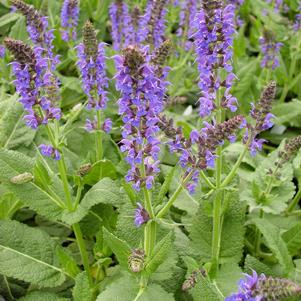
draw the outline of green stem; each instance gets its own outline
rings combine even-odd
[[[144,187],[143,190],[145,202],[146,211],[147,210],[151,219],[153,219],[155,216],[152,205],[151,198],[149,190]]]
[[[232,180],[235,176],[237,172],[237,171],[241,164],[248,150],[248,148],[251,140],[250,137],[245,147],[243,152],[240,155],[238,159],[232,169],[228,175],[224,180],[221,185],[222,188],[225,188]]]
[[[80,227],[78,223],[77,223],[72,226],[76,239],[78,245],[82,260],[84,268],[87,274],[89,281],[90,286],[92,287],[93,285],[93,279],[92,279],[90,267],[88,254],[86,248],[82,233]]]
[[[292,212],[299,202],[301,197],[301,189],[299,189],[297,193],[294,197],[292,201],[288,207],[287,209],[287,213],[288,213]]]
[[[167,213],[179,195],[185,187],[185,186],[192,176],[194,171],[191,171],[182,182],[181,182],[176,190],[169,200],[165,205],[158,213],[156,216],[158,218],[163,218]]]
[[[144,231],[144,247],[146,255],[148,258],[150,257],[155,246],[156,240],[156,225],[155,221],[150,220],[146,225]]]
[[[66,198],[66,204],[69,211],[71,212],[74,210],[72,200],[67,177],[66,166],[63,153],[61,153],[61,159],[57,161],[58,163],[59,172],[61,177]]]
[[[204,180],[208,186],[212,189],[215,189],[215,186],[214,185],[206,175],[203,171],[200,171],[200,175]]]
[[[97,161],[98,161],[102,160],[103,156],[102,136],[101,125],[101,111],[99,110],[97,110],[97,123],[96,140],[96,157]]]
[[[259,255],[261,251],[260,247],[261,241],[261,233],[258,228],[257,230],[256,228],[255,240],[255,244],[254,242],[255,248],[254,247],[255,251],[255,255]],[[263,210],[261,208],[260,211],[259,217],[262,218],[263,218],[264,214]]]

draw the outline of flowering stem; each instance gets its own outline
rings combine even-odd
[[[200,175],[204,180],[209,187],[209,188],[214,189],[215,189],[215,186],[214,185],[206,175],[203,171],[200,171]]]
[[[156,225],[155,221],[150,220],[146,225],[144,231],[144,247],[146,255],[146,256],[150,256],[151,255],[155,245],[156,241]]]
[[[238,159],[232,169],[228,175],[224,180],[221,185],[221,188],[225,188],[232,180],[235,176],[237,172],[237,171],[240,166],[242,162],[242,161],[247,153],[248,149],[252,139],[252,136],[250,135],[243,151],[240,155]]]
[[[168,211],[175,201],[184,188],[187,183],[191,178],[193,174],[193,171],[191,171],[183,180],[179,185],[175,192],[174,193],[164,207],[160,210],[156,216],[158,218],[162,218],[166,215]]]
[[[97,110],[97,123],[96,140],[96,157],[97,161],[98,161],[102,160],[103,154],[102,140],[101,123],[101,111],[99,110]]]
[[[298,204],[301,197],[301,189],[299,189],[297,193],[294,197],[294,198],[288,207],[286,212],[289,213],[293,211],[297,204]]]
[[[72,228],[74,232],[79,249],[84,267],[87,273],[90,285],[91,287],[93,283],[89,262],[88,255],[85,244],[79,224],[72,224]],[[59,161],[58,159],[58,166],[60,175],[63,185],[66,198],[66,205],[69,212],[75,211],[74,210],[72,200],[67,177],[66,166],[63,153],[61,151],[61,157]],[[49,125],[46,125],[46,129],[50,140],[54,147],[57,147],[57,138],[53,133]],[[58,134],[58,131],[55,132]]]
[[[89,281],[90,286],[92,287],[93,283],[93,279],[92,279],[89,261],[88,255],[83,237],[80,227],[78,223],[77,223],[72,226],[77,242],[81,256],[84,268],[87,274]]]

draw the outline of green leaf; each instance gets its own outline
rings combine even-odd
[[[80,270],[75,260],[71,254],[69,254],[68,249],[65,249],[61,247],[58,247],[56,250],[56,255],[60,264],[61,268],[67,273],[73,277],[74,277],[80,273]]]
[[[121,266],[125,268],[126,269],[128,269],[128,257],[129,257],[131,253],[131,249],[129,245],[124,241],[118,238],[113,234],[104,228],[103,227],[103,231],[104,239],[112,250],[116,256]]]
[[[282,234],[282,238],[286,244],[289,252],[292,256],[296,255],[300,252],[301,240],[301,222],[300,222]]]
[[[132,300],[139,301],[152,301],[156,300],[173,301],[175,300],[173,296],[165,291],[161,286],[155,284],[151,284],[147,286],[144,290],[139,291],[139,286],[135,278],[133,278],[128,276],[124,276],[119,279],[111,284],[107,286],[107,288],[98,296],[97,301],[134,301]],[[140,297],[137,298],[139,292]]]
[[[279,277],[280,275],[276,273],[268,266],[264,263],[260,261],[256,258],[248,254],[246,257],[245,262],[245,271],[250,274],[252,274],[252,270],[254,270],[259,274],[263,273],[264,274],[267,276]]]
[[[47,234],[37,229],[32,228],[14,221],[0,221],[0,273],[4,275],[28,282],[36,284],[41,287],[53,287],[58,286],[64,282],[66,278],[64,273],[56,264],[57,260],[55,254],[56,245]]]
[[[164,261],[170,252],[172,247],[173,236],[173,232],[169,232],[161,241],[157,243],[149,259],[147,260],[145,268],[146,273],[149,275],[153,274]]]
[[[116,207],[118,207],[122,204],[123,198],[122,194],[120,193],[120,189],[118,185],[112,180],[108,178],[104,178],[92,187],[86,194],[82,200],[76,211],[72,213],[66,212],[63,217],[63,220],[69,224],[78,223],[82,218],[86,216],[91,208],[96,205],[101,203],[104,204],[110,204]]]
[[[296,99],[291,100],[293,101],[282,103],[278,103],[274,106],[273,110],[273,114],[276,116],[275,123],[279,125],[283,125],[295,127],[301,127],[300,115],[301,113],[301,101]]]
[[[32,292],[25,296],[17,300],[20,301],[67,301],[71,299],[69,299],[60,297],[54,293],[37,291],[36,292]]]
[[[243,226],[245,222],[245,204],[239,200],[237,192],[227,193],[224,202],[228,203],[228,207],[224,215],[222,232],[221,236],[220,263],[229,262],[239,262],[242,256],[242,252],[244,245],[244,228]],[[202,202],[198,211],[192,222],[190,237],[192,241],[191,246],[195,255],[205,261],[211,261],[212,233],[213,226],[212,221],[212,217],[206,214],[207,210],[206,207],[212,203],[205,201]]]
[[[24,110],[22,105],[17,101],[17,95],[14,95],[6,101],[0,103],[0,108],[4,110],[4,114],[1,116],[0,123],[0,144],[2,148],[11,149],[23,145],[28,147],[32,142],[36,132],[33,130],[27,127],[23,119]]]
[[[280,263],[284,270],[284,273],[287,274],[293,269],[293,265],[291,256],[289,254],[287,247],[285,243],[279,234],[279,228],[275,226],[266,220],[264,219],[263,219],[256,218],[251,220],[251,223],[255,224],[262,234],[263,235],[267,245],[269,248],[273,253]]]
[[[33,210],[51,220],[55,220],[60,219],[62,212],[62,208],[58,204],[58,200],[54,197],[43,190],[33,182],[30,182],[22,184],[14,184],[9,181],[13,177],[26,172],[32,172],[34,164],[34,161],[30,158],[18,152],[12,151],[2,150],[0,153],[0,179],[4,184],[7,189],[14,193],[19,200]]]
[[[88,301],[92,301],[93,297],[93,292],[90,287],[88,278],[86,272],[82,272],[84,273],[80,273],[75,279],[75,285],[72,293],[74,300],[75,301],[84,301],[82,300]]]
[[[168,173],[165,178],[164,182],[161,187],[161,188],[157,197],[157,201],[156,202],[157,204],[162,203],[163,200],[167,192],[169,191],[172,180],[174,175],[175,169],[176,168],[172,168]]]

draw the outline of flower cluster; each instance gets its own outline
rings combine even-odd
[[[13,0],[11,1],[13,8],[21,12],[26,18],[27,26],[27,30],[29,34],[30,38],[35,46],[42,49],[41,55],[48,58],[50,64],[53,70],[59,61],[57,56],[54,55],[53,50],[54,46],[53,45],[53,38],[54,40],[53,30],[48,30],[48,22],[47,17],[43,16],[31,5],[29,5],[20,0]]]
[[[150,220],[150,217],[147,211],[142,205],[143,204],[137,203],[137,208],[135,210],[135,225],[138,227],[146,223]]]
[[[142,249],[133,249],[130,256],[129,255],[128,261],[129,267],[132,272],[137,273],[141,272],[143,270],[145,263],[145,259],[146,255],[144,250]]]
[[[163,110],[163,96],[161,82],[156,75],[154,66],[150,65],[151,57],[148,53],[148,47],[141,49],[131,46],[123,50],[123,56],[115,56],[115,60],[117,69],[116,80],[116,84],[117,90],[121,91],[121,97],[118,101],[119,107],[119,113],[122,117],[124,124],[122,131],[121,151],[127,153],[126,159],[131,167],[126,177],[126,180],[134,183],[133,186],[138,191],[143,184],[148,189],[152,189],[155,174],[159,172],[159,162],[158,158],[160,150],[160,142],[157,138],[156,135],[159,130],[158,123],[158,114]]]
[[[191,182],[188,183],[186,188],[188,189],[190,193],[193,193],[198,182],[199,171],[214,167],[216,155],[216,150],[218,146],[223,144],[227,139],[231,142],[235,142],[235,132],[240,128],[245,127],[245,120],[242,116],[238,115],[229,120],[219,124],[213,125],[206,122],[204,127],[201,131],[193,130],[190,135],[189,139],[185,138],[181,128],[174,128],[172,120],[168,120],[165,116],[161,116],[159,126],[166,136],[172,140],[169,144],[171,152],[175,152],[180,154],[179,162],[182,168],[186,168],[186,173],[184,177],[188,175],[188,173],[192,173]]]
[[[27,125],[35,130],[40,124],[47,124],[49,120],[60,119],[61,115],[61,111],[57,106],[58,98],[59,100],[57,81],[48,68],[47,60],[41,56],[42,49],[36,47],[33,49],[21,41],[5,38],[4,42],[9,51],[14,55],[15,60],[12,64],[13,72],[16,78],[14,83],[20,96],[19,100],[23,105],[27,113],[24,117]]]
[[[141,18],[140,22],[139,31],[139,42],[142,43],[146,41],[149,44],[155,47],[159,47],[164,40],[165,32],[165,21],[167,10],[166,8],[168,0],[149,0],[145,11],[145,15]]]
[[[126,3],[122,0],[116,0],[110,5],[109,12],[112,25],[112,33],[113,47],[115,50],[119,50],[122,48],[135,43],[135,31],[131,16],[129,12],[129,9]]]
[[[181,2],[181,8],[180,17],[179,28],[177,32],[178,37],[179,36],[184,37],[185,41],[185,50],[189,50],[193,47],[193,43],[190,39],[192,36],[195,30],[195,23],[194,21],[197,13],[198,7],[198,1],[196,0],[188,0],[186,1]]]
[[[254,126],[248,124],[246,134],[244,138],[245,144],[249,139],[249,146],[252,157],[256,155],[257,151],[262,149],[262,146],[265,141],[264,139],[256,139],[257,135],[263,131],[267,130],[273,126],[272,118],[275,116],[271,112],[272,107],[272,103],[275,97],[276,91],[276,82],[271,82],[264,90],[261,96],[260,100],[256,105],[252,104],[252,109],[250,115],[255,122]]]
[[[78,63],[82,79],[83,89],[88,98],[88,103],[87,108],[99,111],[105,109],[107,105],[107,93],[105,89],[108,87],[108,81],[105,69],[105,44],[101,43],[97,44],[96,33],[92,24],[88,21],[84,24],[83,35],[83,42],[76,47],[78,54]],[[98,124],[98,120],[94,120],[92,121],[88,119],[86,125],[86,129],[89,131],[102,129],[107,132],[111,129],[112,123],[109,119],[105,121],[103,125]]]
[[[56,160],[60,160],[61,158],[60,152],[51,145],[49,145],[41,144],[39,147],[42,155],[48,157],[52,158]]]
[[[259,41],[261,46],[261,50],[263,54],[263,59],[261,63],[261,67],[270,69],[274,69],[273,70],[279,66],[279,61],[277,57],[281,48],[283,44],[279,42],[276,42],[275,39],[274,35],[271,31],[265,30],[264,29],[263,35],[260,39]]]
[[[202,8],[198,14],[196,20],[197,32],[194,36],[195,40],[195,45],[197,56],[198,68],[200,76],[199,79],[199,87],[202,91],[202,95],[199,100],[200,104],[200,117],[209,116],[216,107],[215,101],[217,97],[217,92],[222,87],[226,88],[220,104],[223,107],[228,108],[232,111],[236,110],[237,100],[231,95],[230,90],[235,76],[232,72],[231,60],[233,53],[232,49],[233,39],[233,35],[235,31],[235,6],[231,4],[224,6],[224,1],[220,0],[211,1],[205,0],[202,3]],[[221,68],[226,71],[225,79],[221,79],[218,73]]]
[[[289,297],[299,295],[301,292],[301,287],[293,282],[286,279],[281,279],[277,278],[267,277],[262,273],[259,277],[255,271],[253,271],[253,275],[251,276],[247,274],[245,279],[240,280],[239,285],[239,289],[238,293],[236,293],[226,298],[225,301],[256,301],[279,300],[283,300]]]
[[[61,14],[61,23],[62,31],[61,29],[62,37],[63,41],[75,40],[77,36],[76,32],[76,28],[78,23],[79,15],[79,5],[78,0],[65,0],[62,7]]]

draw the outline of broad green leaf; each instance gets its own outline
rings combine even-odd
[[[17,147],[21,145],[25,146],[29,146],[32,142],[36,132],[26,126],[23,119],[24,111],[23,107],[17,100],[15,96],[13,96],[5,102],[0,103],[0,107],[4,110],[4,112],[0,120],[0,144],[2,148],[8,149],[12,149]]]
[[[116,256],[118,260],[118,261],[123,268],[128,269],[128,257],[129,257],[131,253],[131,249],[129,245],[124,241],[118,238],[113,234],[104,228],[103,227],[104,240],[106,241],[108,245]]]
[[[48,292],[36,291],[37,292],[32,292],[25,296],[17,300],[20,301],[67,301],[71,299],[69,299],[60,297],[57,295],[53,293]]]
[[[286,244],[288,249],[288,250],[292,256],[296,255],[300,252],[301,244],[301,222],[300,222],[282,234],[282,238]]]
[[[301,127],[300,115],[301,113],[301,101],[296,99],[293,100],[289,102],[281,103],[276,104],[273,109],[273,113],[276,117],[275,122],[279,125],[288,125],[294,127]]]
[[[149,284],[144,290],[139,291],[139,284],[136,279],[128,276],[124,276],[111,284],[107,286],[107,288],[98,296],[97,301],[104,301],[102,300],[111,301],[152,301],[156,300],[173,301],[175,300],[172,294],[167,293],[161,286],[153,284]],[[138,292],[139,294],[140,297],[138,297]]]
[[[0,273],[4,275],[35,284],[41,287],[53,287],[58,286],[64,282],[66,278],[65,274],[57,265],[57,260],[55,254],[56,245],[47,234],[38,229],[31,228],[15,221],[0,221]]]
[[[159,193],[157,197],[156,203],[161,203],[163,200],[167,192],[169,191],[172,180],[174,175],[175,169],[176,168],[172,168],[169,172],[165,178],[164,182],[161,187]]]
[[[63,217],[63,220],[69,224],[73,224],[79,222],[82,218],[86,216],[91,208],[96,205],[101,203],[104,204],[109,204],[119,208],[123,201],[123,197],[117,184],[112,180],[108,178],[104,178],[92,187],[86,194],[82,200],[76,211],[72,213],[66,212]]]
[[[146,263],[145,270],[147,274],[153,274],[164,261],[170,252],[172,247],[173,236],[173,232],[169,232],[163,239],[157,243],[150,257],[147,261]]]
[[[239,262],[241,258],[244,245],[244,228],[243,226],[245,222],[245,204],[239,200],[237,193],[227,193],[225,199],[228,203],[228,207],[224,215],[221,238],[220,259],[221,263],[226,262]],[[191,242],[191,246],[195,255],[205,261],[211,261],[212,235],[213,226],[212,221],[212,216],[208,216],[206,207],[209,202],[202,202],[198,211],[193,220],[190,234]]]
[[[80,272],[80,270],[75,260],[71,254],[69,254],[68,249],[65,249],[61,247],[57,247],[59,248],[56,248],[56,255],[60,264],[61,267],[67,274],[72,276],[73,277],[77,276]]]
[[[78,275],[75,279],[75,285],[72,293],[74,301],[84,301],[82,300],[88,301],[92,301],[93,299],[93,292],[90,287],[88,278],[86,273],[84,272],[79,274]]]
[[[2,16],[1,15],[0,22],[0,28],[8,24],[17,20],[20,16],[18,14],[14,13],[9,13],[7,14],[6,14]]]
[[[256,258],[248,254],[246,257],[245,261],[245,265],[244,268],[247,273],[252,274],[252,270],[254,270],[259,274],[263,273],[264,274],[267,276],[279,277],[280,275],[274,272],[269,266],[264,263],[260,261]]]
[[[293,269],[293,265],[291,255],[290,257],[289,252],[285,243],[279,234],[279,228],[271,224],[271,223],[264,219],[255,218],[250,221],[254,224],[255,224],[262,234],[265,240],[267,245],[269,248],[274,254],[283,268],[284,269],[284,273],[287,274]]]
[[[62,209],[58,204],[58,200],[53,196],[43,190],[32,181],[27,183],[21,184],[14,184],[9,181],[13,177],[26,172],[32,172],[34,164],[34,161],[30,158],[18,152],[4,150],[0,152],[0,179],[4,184],[7,189],[14,193],[19,200],[33,210],[34,210],[43,216],[47,217],[48,219],[55,220],[59,219],[62,213]]]

